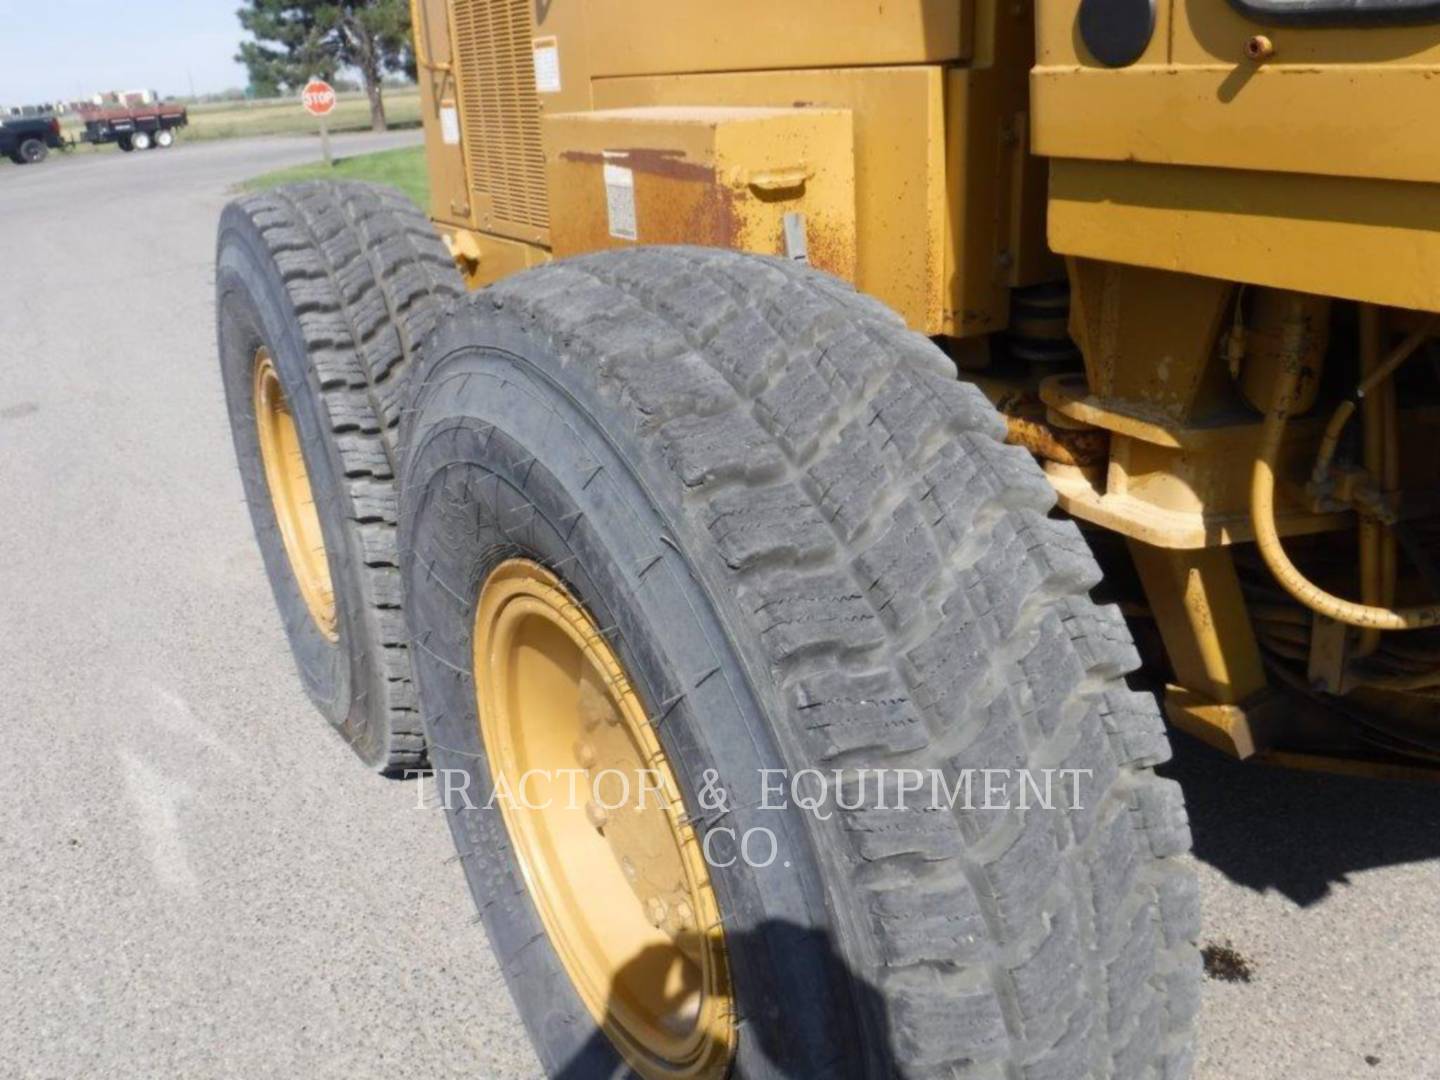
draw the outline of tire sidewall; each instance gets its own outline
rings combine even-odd
[[[530,945],[543,932],[498,807],[484,808],[492,785],[478,726],[470,653],[478,589],[489,569],[510,555],[526,555],[554,568],[602,627],[614,628],[613,643],[652,716],[701,835],[720,828],[711,851],[718,863],[734,855],[729,842],[761,829],[775,836],[776,859],[769,867],[746,866],[744,858],[710,870],[725,922],[732,972],[745,1025],[735,1072],[748,1077],[860,1074],[863,1068],[852,994],[844,975],[809,825],[799,808],[762,809],[763,770],[786,767],[721,606],[683,553],[701,551],[707,540],[659,503],[645,453],[611,405],[513,319],[486,313],[482,302],[444,323],[426,348],[432,356],[402,437],[407,449],[402,484],[401,546],[416,672],[435,767],[468,771],[477,808],[447,807],[447,816],[471,887],[520,1009],[548,1071],[589,1076],[615,1066],[614,1050],[601,1038],[548,942]],[[494,476],[492,508],[505,512],[507,498],[535,509],[540,520],[523,533],[495,534],[444,522],[447,474],[460,463]],[[720,815],[697,801],[712,769],[729,795],[730,813]],[[490,482],[461,492],[484,508]]]

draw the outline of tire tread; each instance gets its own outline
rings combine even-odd
[[[424,215],[406,198],[386,187],[354,182],[322,181],[282,186],[238,200],[237,207],[250,218],[279,271],[299,326],[322,408],[342,463],[348,526],[355,530],[362,556],[358,574],[369,641],[380,669],[381,700],[364,701],[373,725],[388,733],[378,766],[388,773],[417,768],[425,764],[423,728],[412,685],[398,571],[396,465],[399,456],[398,433],[412,372],[439,314],[464,294],[463,285]]]

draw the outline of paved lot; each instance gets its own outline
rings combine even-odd
[[[0,800],[0,1077],[528,1077],[537,1069],[478,927],[439,816],[416,808],[416,786],[369,776],[310,710],[293,674],[241,500],[213,352],[212,231],[229,186],[248,175],[315,157],[313,141],[277,140],[185,146],[165,153],[92,155],[19,170],[0,164],[0,609],[4,798]],[[1245,769],[1183,741],[1173,771],[1190,793],[1209,942],[1229,942],[1254,967],[1251,983],[1206,982],[1197,1071],[1202,1079],[1440,1077],[1440,790]],[[339,154],[410,142],[413,135],[336,139]]]
[[[478,926],[441,817],[416,808],[416,786],[368,775],[303,700],[267,589],[236,474],[214,351],[213,230],[230,186],[247,176],[319,156],[313,139],[183,145],[164,153],[87,155],[38,167],[0,168],[0,627],[4,637],[4,798],[0,800],[0,1075],[31,1077],[533,1077],[537,1070]],[[411,134],[335,138],[340,155],[412,142]]]

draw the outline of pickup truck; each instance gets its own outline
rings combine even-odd
[[[15,116],[0,120],[0,154],[7,156],[17,164],[37,163],[44,160],[52,148],[60,148],[64,143],[58,119],[53,116]]]

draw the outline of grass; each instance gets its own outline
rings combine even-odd
[[[247,190],[262,190],[280,184],[326,178],[360,180],[390,185],[403,192],[424,209],[429,205],[429,182],[423,145],[337,159],[333,167],[328,167],[321,161],[267,173],[245,181],[242,186]]]
[[[285,99],[206,104],[189,106],[189,125],[182,133],[182,138],[194,140],[319,132],[319,122],[302,109],[297,97]],[[336,106],[328,119],[331,132],[362,131],[371,129],[368,101],[363,93],[339,94]],[[387,119],[391,127],[418,126],[422,119],[418,87],[386,88],[384,98]]]

